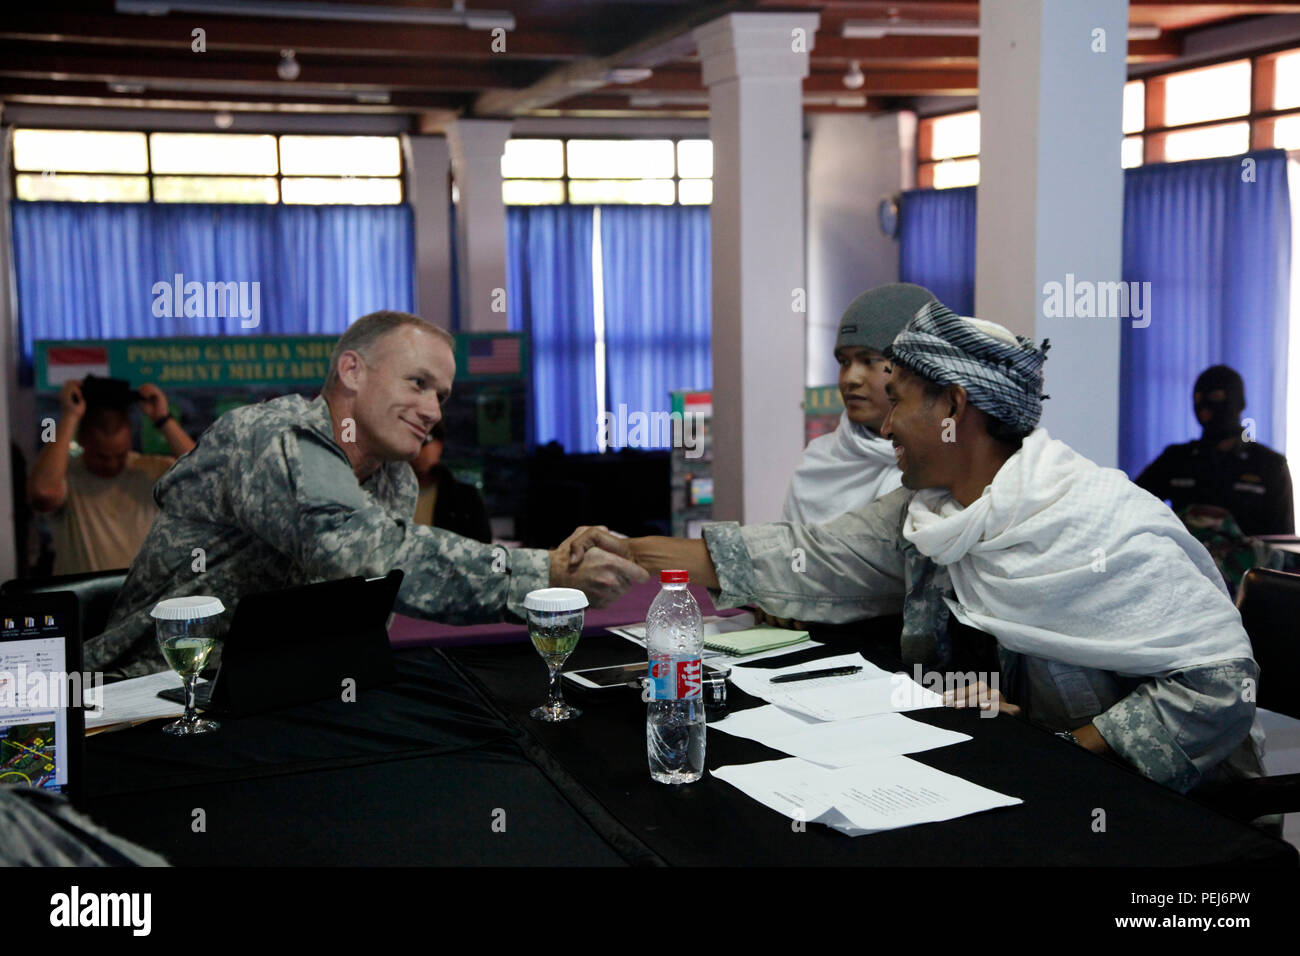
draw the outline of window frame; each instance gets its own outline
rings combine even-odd
[[[366,136],[375,134],[354,134],[331,132],[274,132],[235,130],[180,130],[160,128],[118,129],[99,129],[84,127],[27,126],[16,128],[55,132],[138,132],[145,136],[147,170],[143,173],[52,171],[20,170],[14,162],[10,163],[10,195],[18,197],[17,177],[21,174],[40,176],[49,171],[56,175],[84,175],[110,177],[146,178],[148,183],[148,203],[171,206],[227,203],[231,201],[217,199],[188,201],[160,201],[155,198],[154,177],[193,179],[226,179],[275,180],[277,197],[274,203],[249,202],[236,204],[252,206],[289,205],[354,205],[350,203],[286,203],[283,198],[282,180],[287,179],[373,179],[396,180],[399,186],[399,197],[395,203],[371,204],[366,205],[400,205],[407,202],[407,164],[398,135],[377,135],[373,137],[398,139],[399,173],[395,176],[317,174],[303,175],[283,173],[281,155],[281,136],[334,138],[340,136]],[[275,141],[276,174],[250,174],[223,172],[157,173],[153,171],[152,137],[154,133],[173,134],[229,135],[270,135]],[[74,200],[19,200],[24,201],[78,201]]]
[[[707,181],[712,184],[714,177],[680,177],[680,163],[678,145],[683,140],[708,140],[709,136],[689,135],[670,135],[650,136],[625,134],[602,136],[559,136],[539,133],[509,137],[520,140],[558,140],[561,144],[562,175],[558,177],[530,177],[520,176],[502,177],[503,187],[506,182],[561,182],[563,187],[564,201],[560,203],[521,204],[504,203],[508,206],[558,206],[643,205],[636,203],[575,203],[570,200],[570,181],[599,182],[618,181],[621,177],[570,177],[569,172],[568,143],[572,140],[628,141],[663,140],[671,141],[673,148],[673,177],[623,177],[623,181],[636,182],[648,179],[652,181],[672,181],[674,200],[672,204],[653,204],[667,208],[683,205],[680,200],[680,185],[682,181]],[[694,203],[684,204],[691,206],[702,206],[711,205],[712,199],[709,204]]]

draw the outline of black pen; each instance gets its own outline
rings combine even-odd
[[[846,666],[777,676],[771,679],[769,683],[779,683],[799,681],[819,678],[850,675],[862,671],[862,666]]]

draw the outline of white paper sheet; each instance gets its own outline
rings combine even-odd
[[[184,706],[157,697],[159,691],[183,687],[183,682],[175,672],[170,670],[106,685],[102,688],[102,709],[86,711],[86,731],[107,729],[115,725],[127,726],[152,719],[181,716],[184,712]]]
[[[1001,794],[901,756],[887,756],[840,769],[822,767],[796,757],[715,769],[711,774],[731,784],[764,805],[794,820],[823,823],[851,836],[943,820],[1022,803],[1019,798]]]
[[[828,767],[845,767],[883,756],[916,753],[969,740],[970,735],[931,726],[894,712],[831,722],[824,722],[771,705],[766,705],[732,714],[720,721],[709,723],[709,729],[751,739],[777,750]]]
[[[885,671],[858,654],[848,654],[772,669],[733,666],[731,679],[733,684],[746,693],[783,708],[823,721],[839,720],[942,706],[942,697],[918,684],[904,674],[896,674]],[[863,670],[853,675],[812,679],[790,683],[772,683],[772,677],[844,666],[860,666]]]

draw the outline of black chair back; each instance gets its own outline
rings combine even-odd
[[[1262,568],[1254,568],[1247,572],[1238,591],[1237,604],[1260,670],[1257,704],[1267,709],[1300,719],[1300,615],[1300,575]]]
[[[125,568],[116,570],[57,576],[40,579],[13,579],[0,585],[0,596],[14,596],[61,591],[69,591],[75,594],[78,602],[83,642],[102,633],[106,627],[109,615],[117,596],[124,584],[128,572]]]

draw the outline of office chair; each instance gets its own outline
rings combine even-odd
[[[117,596],[124,584],[129,569],[123,568],[114,570],[57,576],[40,579],[13,579],[0,585],[0,596],[16,596],[61,591],[72,591],[77,598],[83,641],[99,635],[105,630],[108,618]]]
[[[1236,602],[1261,672],[1255,700],[1259,706],[1300,720],[1300,642],[1296,630],[1300,615],[1300,575],[1263,568],[1253,568],[1243,577]],[[1240,820],[1250,821],[1262,816],[1300,811],[1300,773],[1233,781],[1202,795],[1203,801]]]

